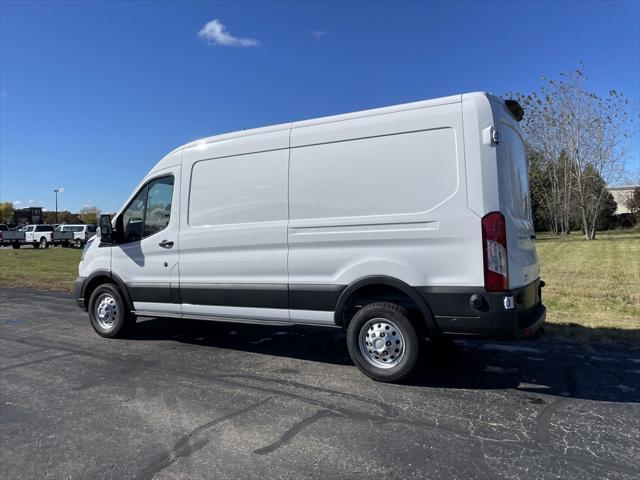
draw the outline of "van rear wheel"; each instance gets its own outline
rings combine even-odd
[[[383,382],[398,382],[409,376],[414,370],[418,363],[423,345],[417,329],[410,319],[406,308],[396,304],[385,302],[379,302],[364,306],[355,314],[348,327],[347,338],[349,353],[356,366],[366,375],[375,380]]]
[[[95,288],[90,297],[89,301],[88,310],[92,326],[96,332],[102,337],[111,338],[123,337],[135,326],[135,318],[128,309],[123,297],[118,288],[114,285],[109,283],[104,283]]]

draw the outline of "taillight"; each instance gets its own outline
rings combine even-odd
[[[484,269],[485,289],[489,291],[502,291],[508,289],[508,268],[507,259],[506,228],[504,216],[499,212],[492,212],[483,217],[482,223]]]

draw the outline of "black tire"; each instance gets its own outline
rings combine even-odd
[[[398,382],[408,377],[419,363],[424,345],[423,339],[419,333],[419,329],[410,319],[406,308],[396,304],[384,302],[379,302],[367,305],[358,310],[349,324],[347,332],[347,340],[349,353],[354,363],[364,374],[377,381],[384,382]],[[378,343],[379,351],[374,346],[374,341]]]
[[[48,248],[49,244],[46,239],[45,237],[41,237],[39,244],[40,244],[40,247],[44,249]]]
[[[75,247],[77,248],[81,248],[82,246],[82,241],[79,239],[75,239]]]
[[[22,246],[18,243],[13,243],[11,244],[12,248],[17,249],[18,249]]]
[[[39,247],[39,243],[34,241],[32,244],[35,249],[38,249]]]
[[[132,330],[135,325],[135,317],[130,312],[118,287],[110,283],[104,283],[95,288],[90,297],[88,306],[88,310],[92,326],[100,336],[108,338],[117,338],[126,336]],[[107,310],[101,319],[99,311],[100,304],[104,299]]]

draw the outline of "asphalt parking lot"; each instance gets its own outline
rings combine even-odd
[[[0,479],[57,478],[172,479],[183,478],[403,478],[640,478],[640,352],[622,349],[592,348],[545,339],[523,342],[461,342],[432,346],[419,375],[408,385],[377,384],[360,374],[350,361],[341,331],[249,326],[185,320],[140,319],[133,337],[121,341],[99,338],[69,295],[3,287],[0,291]]]

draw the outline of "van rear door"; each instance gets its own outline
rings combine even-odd
[[[505,218],[506,223],[509,289],[517,288],[528,284],[536,280],[539,276],[539,266],[535,246],[535,234],[531,211],[528,178],[528,166],[523,137],[516,121],[502,104],[495,110],[497,129],[499,134],[498,153],[498,160],[499,193],[500,209]]]

